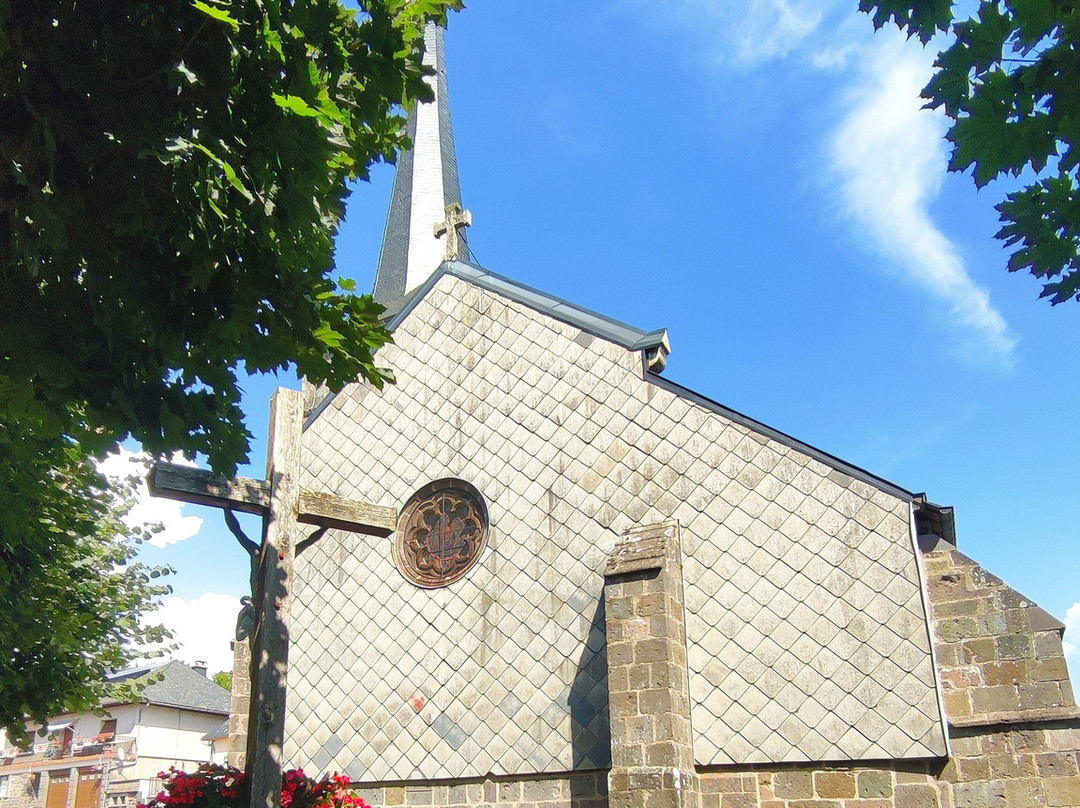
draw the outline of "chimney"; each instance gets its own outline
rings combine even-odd
[[[208,671],[207,662],[203,661],[196,660],[192,666],[191,666],[193,670],[205,677],[207,676]]]

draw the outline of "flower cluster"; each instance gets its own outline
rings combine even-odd
[[[189,773],[171,768],[159,775],[163,780],[163,790],[145,804],[140,804],[137,808],[179,808],[186,805],[195,808],[246,808],[247,796],[245,772],[237,769],[208,763],[199,765],[195,772]],[[352,792],[350,778],[345,775],[328,775],[317,781],[305,775],[301,768],[284,772],[281,801],[282,808],[369,808],[366,803]]]

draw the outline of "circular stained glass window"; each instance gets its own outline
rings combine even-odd
[[[400,571],[410,582],[425,588],[441,587],[459,579],[475,564],[486,544],[488,533],[488,513],[483,497],[473,485],[459,479],[442,479],[428,484],[415,493],[404,506],[399,517],[394,546],[394,559]]]

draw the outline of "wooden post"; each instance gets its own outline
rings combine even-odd
[[[252,641],[251,684],[247,763],[249,775],[251,808],[280,808],[291,597],[290,586],[293,568],[300,494],[299,476],[302,423],[302,393],[282,388],[274,394],[271,404],[267,479],[271,486],[269,513],[260,561],[261,600],[256,605],[258,620]]]

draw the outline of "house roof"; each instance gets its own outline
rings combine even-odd
[[[216,725],[202,737],[202,740],[207,741],[212,741],[227,738],[229,734],[229,720],[227,719]]]
[[[230,692],[210,679],[179,661],[174,660],[163,664],[139,667],[116,672],[107,677],[107,681],[113,683],[130,682],[154,676],[156,680],[146,686],[141,693],[141,700],[148,704],[222,715],[229,715]]]

